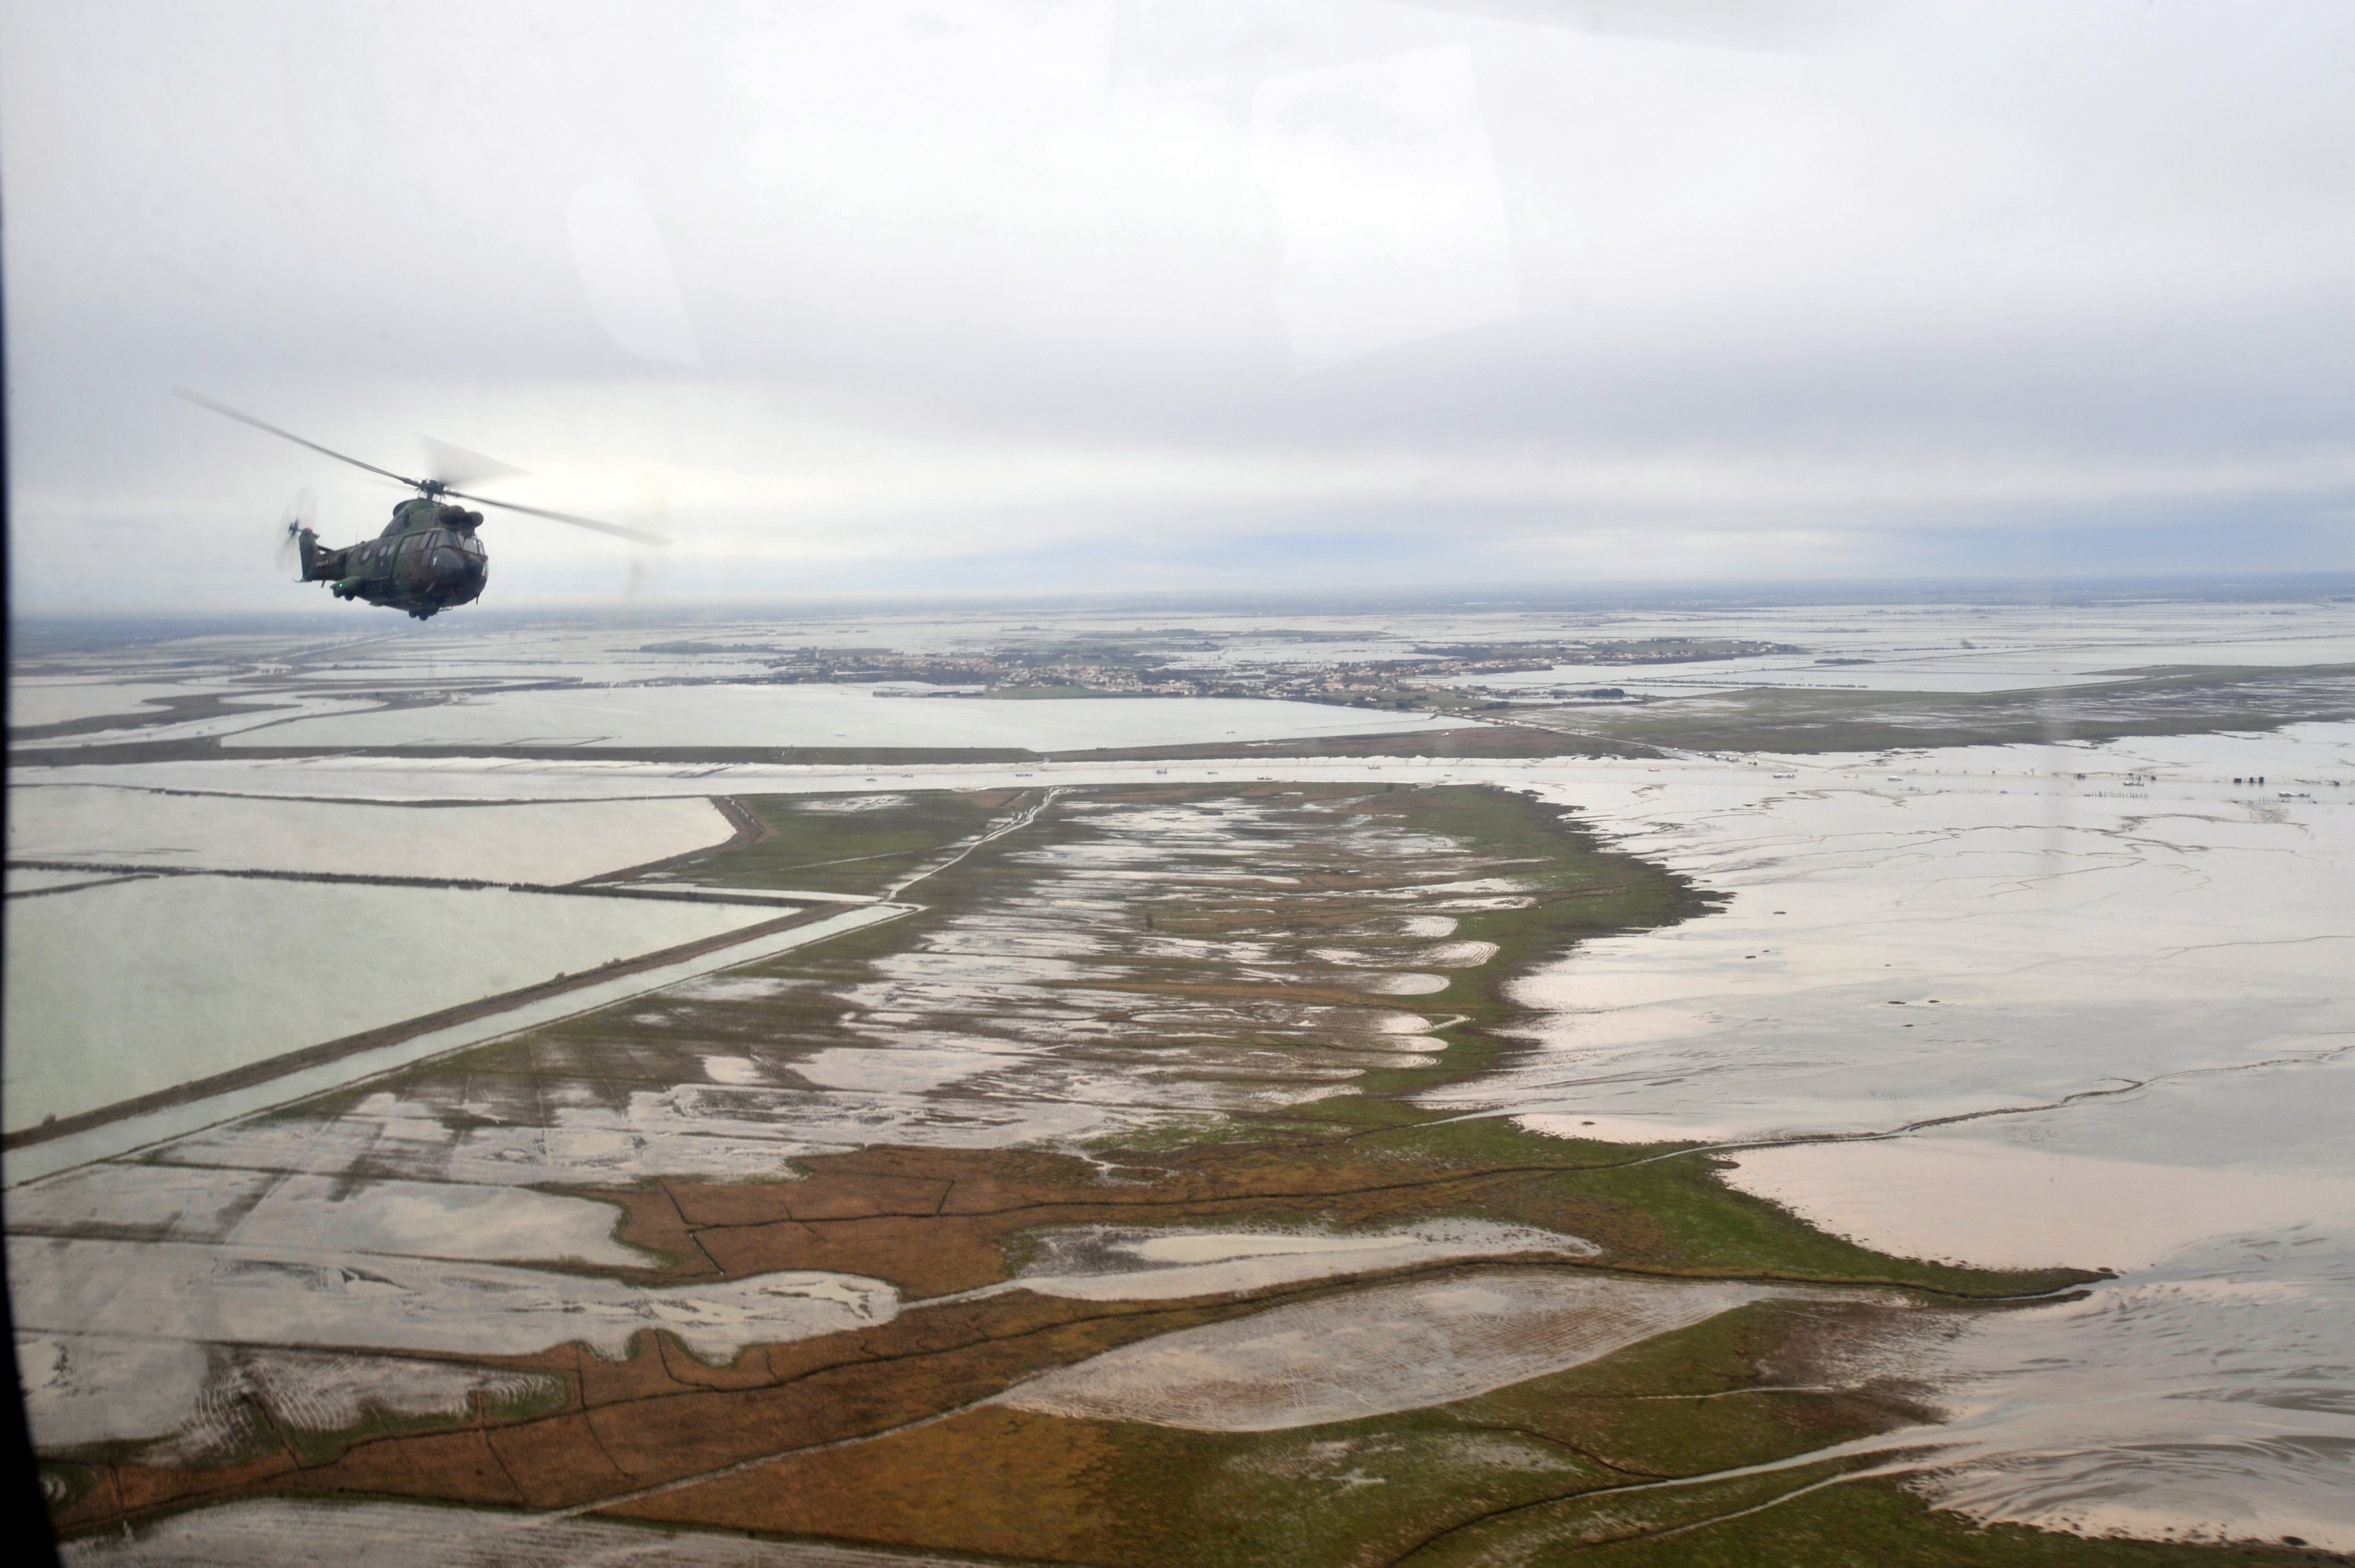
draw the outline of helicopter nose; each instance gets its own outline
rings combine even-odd
[[[465,560],[459,551],[444,548],[434,549],[428,561],[432,576],[437,585],[445,586],[453,585],[462,580],[465,572]]]

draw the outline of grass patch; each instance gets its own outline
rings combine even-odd
[[[879,894],[954,846],[974,837],[1035,795],[1026,792],[892,792],[879,785],[874,791],[852,796],[753,796],[739,803],[762,824],[762,833],[750,843],[730,846],[691,864],[685,874],[698,884],[734,888],[792,889],[859,894]],[[861,809],[841,809],[844,803],[865,799],[889,802]]]

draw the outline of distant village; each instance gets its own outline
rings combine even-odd
[[[1381,709],[1461,706],[1475,695],[1457,688],[1484,676],[1522,675],[1566,667],[1654,667],[1802,652],[1775,643],[1721,638],[1668,638],[1473,645],[1401,644],[1367,652],[1367,641],[1318,634],[1226,640],[1181,634],[1006,645],[986,649],[922,654],[879,647],[816,647],[684,642],[647,645],[646,653],[751,655],[775,684],[916,682],[937,690],[909,695],[1053,697],[1089,695],[1276,698]],[[1550,694],[1613,699],[1625,697],[1617,688]]]

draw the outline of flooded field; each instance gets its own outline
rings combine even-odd
[[[786,913],[781,907],[570,897],[510,891],[293,882],[226,876],[137,877],[55,891],[9,906],[7,940],[8,1130],[13,1133],[314,1046],[646,953],[681,946]],[[332,977],[332,983],[280,987],[256,976],[272,962]],[[457,940],[462,932],[495,932],[492,940]]]
[[[1708,705],[1757,679],[1791,694],[1862,657],[1923,672],[1866,684],[1934,729],[1957,693],[2052,712],[2160,645],[2149,616],[2065,627],[2017,612],[1623,619],[1614,646],[1705,635],[1797,650],[1660,674],[1719,684],[1642,709],[1694,735],[1638,756],[1381,755],[1399,717],[1321,709],[1370,752],[1049,761],[983,750],[845,759],[797,731],[771,756],[683,757],[654,733],[587,757],[446,731],[458,754],[217,744],[186,727],[246,721],[193,709],[145,752],[98,728],[52,735],[15,783],[9,944],[91,945],[84,900],[177,898],[522,901],[656,922],[575,956],[560,920],[405,918],[399,941],[465,929],[453,998],[771,933],[482,1019],[433,1048],[212,1098],[135,1145],[93,1146],[19,1127],[11,967],[9,1264],[29,1407],[74,1561],[295,1561],[303,1541],[351,1539],[357,1561],[816,1563],[997,1558],[1119,1563],[1358,1562],[1766,1561],[1810,1541],[1891,1561],[2141,1563],[2352,1549],[2355,1178],[2339,1149],[2355,1024],[2339,983],[2355,844],[2355,730],[2294,720],[2340,677],[2306,673],[2344,628],[2210,608],[2197,640],[2274,681],[2245,723],[2079,741],[1728,752]],[[235,919],[128,922],[218,944],[253,1014],[125,1014],[124,1058],[168,1089],[218,1034],[262,1057],[321,1032],[264,964],[271,932],[359,930],[351,916],[278,912],[242,960]],[[527,677],[559,643],[487,636],[463,667],[370,653],[368,696],[278,693],[431,728],[434,708],[378,688]],[[391,819],[448,822],[424,862],[340,865],[336,844]],[[1265,664],[1350,646],[1337,621],[1323,643],[1214,627],[1217,658]],[[1495,620],[1364,632],[1367,657],[1504,633]],[[893,709],[1114,708],[1105,698],[1006,701],[856,698]],[[191,681],[234,688],[254,649],[217,645]],[[462,1504],[430,1546],[402,1537],[423,1504]],[[122,708],[60,694],[61,726],[111,723]],[[952,652],[963,631],[907,624],[901,648]],[[1476,736],[1524,723],[1518,702],[1455,728]]]
[[[1249,699],[1208,699],[1180,704],[1144,698],[1046,699],[1010,702],[971,700],[921,687],[739,686],[706,685],[582,692],[533,690],[466,699],[450,704],[306,718],[242,732],[238,740],[258,745],[333,748],[407,745],[647,747],[780,747],[789,745],[903,748],[1010,748],[1043,751],[1216,742],[1244,743],[1304,736],[1404,731],[1444,725],[1425,715],[1369,715]]]
[[[312,872],[341,875],[546,884],[573,882],[717,847],[733,837],[735,826],[707,800],[692,797],[481,806],[452,805],[425,813],[373,804],[66,786],[21,788],[10,799],[7,855],[12,862],[57,862],[121,870],[155,868]]]

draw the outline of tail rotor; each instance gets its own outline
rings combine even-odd
[[[307,487],[298,491],[290,502],[281,519],[276,554],[276,564],[282,570],[294,566],[300,560],[302,535],[312,532],[315,510],[314,493]]]

